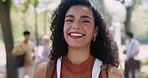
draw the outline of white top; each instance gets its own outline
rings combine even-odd
[[[101,68],[99,67],[102,65],[102,61],[98,59],[96,59],[93,67],[92,74],[92,78],[98,78],[100,73]],[[60,57],[57,61],[57,67],[56,65],[57,69],[57,78],[60,78],[61,67],[61,63],[62,57]]]
[[[126,47],[126,61],[130,60],[129,59],[129,55],[135,54],[135,53],[139,52],[139,41],[135,39],[131,39],[130,41],[128,40],[125,41]]]
[[[42,62],[45,62],[49,60],[50,58],[49,59],[50,50],[49,45],[43,45],[42,56],[43,57],[39,60]]]

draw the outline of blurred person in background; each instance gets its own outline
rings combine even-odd
[[[26,31],[23,33],[24,37],[24,41],[15,46],[12,51],[12,55],[15,56],[19,56],[25,54],[24,59],[24,65],[23,66],[18,68],[18,78],[24,78],[24,77],[26,74],[30,77],[28,78],[33,78],[34,66],[34,56],[33,58],[32,53],[34,53],[34,49],[35,47],[33,42],[31,41],[30,40],[30,32],[28,31]]]
[[[119,65],[119,61],[118,50],[117,46],[109,32],[109,31],[106,26],[106,24],[103,18],[99,12],[93,7],[89,1],[90,0],[61,0],[61,2],[55,11],[52,17],[51,28],[52,33],[51,37],[52,43],[53,43],[49,61],[39,64],[35,72],[34,77],[35,78],[123,78],[122,72],[117,68]]]
[[[125,78],[129,78],[129,72],[133,73],[132,74],[132,78],[135,78],[135,68],[134,65],[135,67],[134,62],[135,55],[136,57],[139,52],[139,41],[133,38],[133,34],[131,32],[127,32],[126,34],[126,38],[125,42],[126,48],[125,52],[126,56],[125,65]]]
[[[39,63],[48,61],[49,59],[50,50],[51,46],[50,48],[51,43],[50,38],[49,39],[48,35],[44,35],[42,38],[42,44],[43,48],[41,53],[43,54],[41,55]]]

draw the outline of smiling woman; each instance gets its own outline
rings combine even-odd
[[[72,6],[67,12],[65,16],[64,26],[63,30],[64,34],[64,37],[68,45],[68,50],[74,49],[74,50],[78,49],[82,49],[82,52],[81,50],[75,52],[71,52],[75,54],[71,54],[73,55],[76,54],[81,56],[80,52],[81,53],[83,54],[84,53],[83,51],[86,50],[89,54],[90,52],[90,46],[92,38],[96,36],[98,31],[97,30],[95,34],[94,30],[95,32],[94,26],[94,22],[93,15],[90,9],[84,6],[80,5],[75,5],[77,6]]]
[[[118,49],[115,42],[113,41],[112,37],[109,33],[108,29],[106,28],[106,24],[103,18],[99,12],[92,6],[88,0],[62,0],[58,7],[55,11],[52,17],[51,28],[52,34],[51,39],[53,42],[52,48],[50,56],[51,60],[47,62],[43,63],[38,66],[34,75],[34,78],[70,78],[68,77],[75,78],[123,78],[122,72],[118,70],[119,63],[118,50]]]

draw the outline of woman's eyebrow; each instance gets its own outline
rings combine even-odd
[[[91,17],[86,15],[82,15],[84,16],[81,16],[81,18],[85,18],[94,19]]]
[[[87,15],[83,15],[83,16],[80,17],[82,18],[86,18],[93,19],[93,18]],[[65,18],[67,17],[71,17],[74,18],[76,16],[72,15],[66,15]]]
[[[73,17],[74,19],[74,15],[66,15],[65,18],[68,17]]]

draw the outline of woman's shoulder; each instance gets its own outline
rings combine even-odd
[[[40,63],[35,70],[34,75],[34,77],[32,78],[46,78],[46,74],[47,70],[48,62],[42,62],[44,63]]]
[[[108,78],[124,78],[122,71],[120,69],[110,65],[109,65],[108,69],[109,67],[108,72]]]

